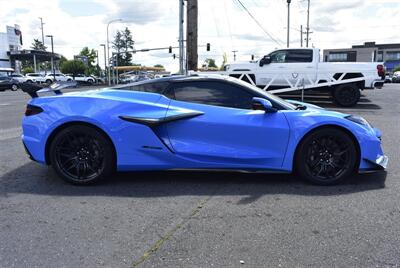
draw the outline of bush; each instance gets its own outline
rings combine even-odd
[[[28,73],[33,73],[34,71],[35,70],[31,67],[26,67],[22,69],[22,72],[24,75]]]
[[[62,63],[61,68],[62,73],[67,74],[72,74],[74,79],[77,74],[81,74],[85,73],[86,69],[86,68],[85,64],[82,61],[78,60],[67,60]]]
[[[394,72],[400,71],[400,65],[398,66],[396,66],[393,71]]]

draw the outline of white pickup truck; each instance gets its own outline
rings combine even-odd
[[[259,60],[249,62],[226,64],[224,70],[221,74],[232,76],[253,84],[273,93],[280,93],[300,90],[302,89],[307,90],[311,89],[325,91],[329,91],[337,104],[348,107],[356,104],[360,98],[360,90],[368,89],[381,88],[385,81],[380,77],[384,76],[384,67],[382,63],[371,62],[371,63],[342,62],[338,63],[328,62],[320,62],[320,51],[316,48],[307,48],[289,49],[290,48],[273,51]]]

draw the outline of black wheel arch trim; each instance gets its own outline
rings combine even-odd
[[[117,164],[117,155],[115,146],[113,141],[109,135],[102,129],[95,125],[94,124],[83,121],[71,121],[60,125],[55,128],[48,137],[46,141],[45,148],[45,162],[47,165],[51,165],[50,156],[50,147],[51,143],[54,139],[57,134],[64,129],[75,125],[83,125],[94,128],[95,129],[104,135],[109,141],[112,145],[112,147],[114,154],[116,163],[114,164]]]
[[[358,171],[361,159],[361,150],[360,145],[357,139],[353,133],[348,129],[342,126],[333,124],[325,124],[327,125],[322,125],[309,130],[309,131],[304,134],[299,141],[296,146],[296,148],[292,158],[292,170],[296,170],[296,161],[295,161],[300,145],[304,140],[307,137],[316,131],[326,128],[335,128],[340,130],[346,133],[353,141],[355,145],[357,153],[356,165],[356,172]]]

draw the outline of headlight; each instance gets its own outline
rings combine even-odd
[[[228,71],[230,69],[230,65],[225,65],[224,68],[225,71]]]
[[[371,126],[368,122],[368,121],[361,117],[352,115],[348,115],[350,116],[346,116],[345,118],[358,124],[372,128],[371,127]]]

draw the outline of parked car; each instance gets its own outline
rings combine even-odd
[[[57,74],[47,74],[45,77],[45,82],[50,84],[51,83],[55,80],[56,81],[71,81],[74,79],[70,76],[69,76],[59,73],[55,73]]]
[[[19,86],[19,81],[11,77],[7,76],[1,76],[0,79],[0,91],[10,90],[14,91],[18,90]]]
[[[46,81],[46,80],[45,76],[39,73],[27,73],[26,75],[25,73],[26,81],[26,82],[37,83],[45,83]]]
[[[87,76],[84,74],[78,74],[76,75],[73,78],[75,81],[87,83],[92,84],[96,82],[96,79],[95,78],[91,76]]]
[[[314,183],[324,185],[334,184],[359,171],[372,171],[385,169],[388,161],[381,148],[381,132],[361,117],[326,110],[315,105],[294,101],[287,101],[235,78],[216,76],[212,77],[194,76],[172,76],[104,89],[63,94],[56,87],[57,96],[38,97],[29,92],[33,99],[28,103],[22,125],[23,132],[22,140],[31,159],[43,164],[51,165],[59,176],[70,183],[79,184],[93,183],[116,171],[188,169],[246,170],[267,173],[290,173],[296,171],[304,178]]]
[[[24,75],[20,74],[15,74],[15,73],[8,76],[16,80],[20,83],[26,82],[27,80],[27,79]]]
[[[400,71],[396,71],[398,72],[394,72],[392,78],[392,82],[395,83],[400,83]]]

